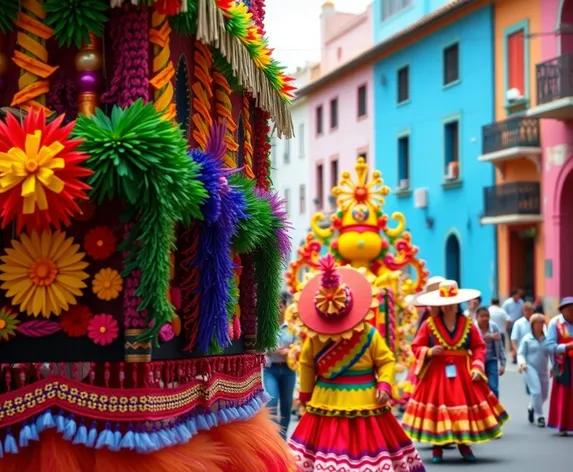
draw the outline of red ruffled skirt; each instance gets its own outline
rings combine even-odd
[[[573,432],[573,387],[568,387],[560,384],[554,379],[551,393],[548,420],[548,427],[558,429],[561,431]]]
[[[424,472],[425,468],[413,443],[404,432],[390,410],[384,410],[375,416],[357,416],[352,418],[340,416],[323,416],[329,412],[321,414],[308,412],[304,415],[289,442],[299,468],[300,472],[326,471],[345,472]]]
[[[446,363],[439,357],[432,360],[423,378],[418,380],[415,391],[407,406],[403,419],[404,430],[414,441],[442,445],[453,443],[462,444],[473,444],[487,441],[501,436],[501,425],[509,418],[506,412],[485,381],[472,382],[465,358],[459,357],[454,359],[457,373],[455,378],[447,378],[445,374]]]

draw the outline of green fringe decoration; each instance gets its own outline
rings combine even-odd
[[[95,172],[87,181],[92,187],[91,196],[98,204],[107,199],[119,199],[128,205],[129,220],[135,222],[134,228],[120,249],[129,253],[124,262],[124,275],[141,268],[142,274],[137,294],[142,300],[138,310],[147,309],[154,325],[141,339],[155,338],[161,327],[175,316],[174,308],[167,299],[170,276],[170,266],[169,255],[175,244],[175,226],[177,222],[189,223],[191,219],[203,219],[199,207],[208,195],[198,178],[199,166],[188,156],[187,143],[181,130],[162,118],[151,104],[145,104],[140,100],[125,109],[114,107],[109,118],[99,108],[93,117],[79,116],[74,131],[74,137],[84,140],[80,149],[90,155],[86,166]]]
[[[20,0],[2,0],[0,3],[0,33],[4,34],[9,32],[13,30],[14,26],[14,22],[17,18],[20,7]]]
[[[241,92],[243,88],[242,87],[233,71],[232,67],[225,57],[218,50],[213,48],[212,50],[213,62],[215,69],[221,73],[227,80],[232,90],[236,92]]]
[[[169,24],[173,31],[182,36],[195,36],[197,25],[198,2],[192,0],[188,2],[187,11],[175,15],[168,18]]]
[[[46,24],[54,28],[54,35],[60,47],[69,47],[73,44],[78,48],[82,47],[82,43],[89,43],[89,34],[90,32],[101,38],[104,32],[104,28],[108,18],[104,13],[108,11],[109,7],[109,0],[47,0],[43,5],[47,13]]]
[[[239,293],[238,288],[235,282],[235,278],[233,274],[233,277],[229,278],[228,282],[228,286],[229,294],[230,298],[227,304],[228,320],[230,324],[234,319],[236,308],[239,302]]]

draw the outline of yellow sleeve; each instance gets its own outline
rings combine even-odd
[[[304,342],[300,356],[299,364],[300,366],[300,400],[304,402],[310,400],[315,383],[316,372],[315,368],[313,342],[309,336]]]
[[[377,330],[376,330],[370,347],[377,374],[377,388],[385,391],[392,396],[392,389],[395,379],[395,357],[394,355],[387,346],[384,340]]]

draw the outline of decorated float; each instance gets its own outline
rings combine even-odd
[[[377,305],[372,322],[383,336],[397,359],[397,380],[394,398],[402,398],[402,380],[414,361],[410,346],[418,321],[418,311],[406,302],[405,297],[422,290],[426,283],[428,275],[424,262],[418,258],[418,249],[412,244],[411,235],[406,230],[405,216],[395,211],[390,219],[383,209],[385,198],[391,191],[385,186],[380,171],[370,171],[363,158],[359,158],[355,167],[354,177],[349,171],[343,172],[338,186],[332,188],[332,194],[336,199],[337,207],[328,219],[323,213],[316,213],[311,220],[311,231],[306,237],[304,244],[298,248],[298,258],[290,264],[286,277],[286,284],[295,298],[310,277],[317,273],[319,257],[327,253],[333,254],[339,266],[349,265],[364,272],[378,292]],[[299,335],[300,342],[292,346],[288,357],[291,368],[296,369],[298,365],[298,358],[305,335],[299,324],[295,303],[287,308],[287,319],[292,330]]]
[[[270,119],[282,135],[292,135],[288,107],[291,85],[271,56],[264,34],[264,0],[3,0],[0,5],[0,215],[2,243],[0,258],[0,469],[4,472],[83,472],[290,471],[290,456],[266,410],[261,378],[262,352],[274,346],[277,332],[282,258],[288,250],[287,224],[280,200],[269,190]]]

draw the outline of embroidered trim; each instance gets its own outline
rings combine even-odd
[[[427,320],[429,328],[432,334],[437,338],[441,345],[448,349],[455,350],[460,349],[467,340],[471,330],[472,324],[472,320],[468,317],[469,318],[464,317],[465,325],[461,334],[457,331],[454,338],[459,340],[453,344],[452,344],[446,340],[435,321],[435,317],[432,316]],[[457,330],[459,332],[459,324]]]
[[[391,407],[386,406],[371,410],[355,410],[351,411],[337,410],[327,410],[306,406],[306,412],[312,414],[319,416],[328,417],[338,417],[353,418],[362,417],[362,418],[382,415],[391,411]]]

